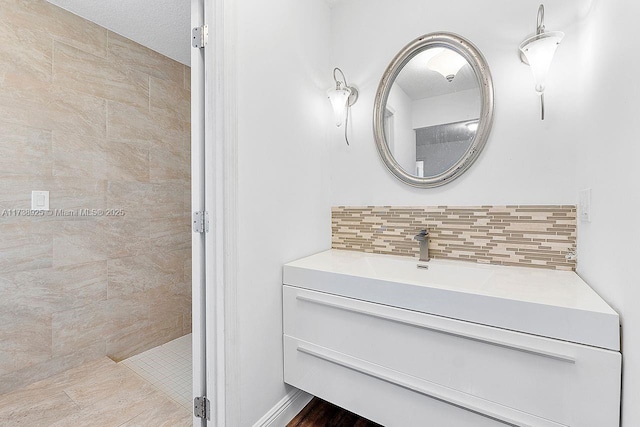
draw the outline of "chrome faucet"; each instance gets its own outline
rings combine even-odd
[[[429,233],[427,229],[422,229],[420,233],[414,236],[414,240],[420,242],[420,261],[426,262],[430,260],[428,246]]]

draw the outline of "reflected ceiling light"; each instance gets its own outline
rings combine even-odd
[[[335,89],[328,90],[328,97],[332,105],[336,122],[336,126],[339,127],[345,122],[345,139],[348,146],[349,144],[347,130],[350,107],[355,104],[358,98],[358,92],[356,88],[348,85],[345,76],[341,69],[335,68],[333,72],[333,76],[335,83]],[[336,75],[338,71],[341,75],[343,80],[339,80]]]
[[[409,60],[412,66],[415,65],[416,68],[421,69],[430,69],[429,62],[436,56],[444,50],[444,48],[438,47],[432,47],[434,48],[429,48],[422,51]]]
[[[522,61],[531,66],[535,82],[535,89],[541,100],[541,119],[544,120],[544,93],[548,71],[558,46],[564,37],[564,33],[560,31],[554,31],[546,32],[544,22],[544,5],[540,4],[537,19],[537,29],[536,34],[523,41],[519,47]]]
[[[463,66],[467,63],[466,59],[456,52],[450,49],[443,49],[440,53],[433,57],[429,62],[429,68],[439,73],[450,82],[452,81]]]
[[[475,121],[470,121],[466,123],[466,126],[470,132],[476,132],[478,128],[479,123],[478,120],[473,120]]]

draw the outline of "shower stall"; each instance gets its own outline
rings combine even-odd
[[[95,396],[100,389],[109,397],[109,387],[130,393],[111,402],[113,423],[135,419],[146,410],[138,404],[145,396],[164,408],[165,418],[191,423],[192,234],[191,225],[191,66],[175,61],[95,23],[42,0],[4,0],[0,14],[0,425],[12,425],[20,420],[34,420],[30,425],[74,425],[90,409],[106,411]],[[44,411],[59,418],[42,418]]]

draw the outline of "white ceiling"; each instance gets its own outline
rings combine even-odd
[[[472,68],[468,63],[464,65],[456,75],[454,79],[450,82],[439,73],[430,69],[427,64],[433,56],[431,53],[432,49],[427,49],[414,57],[407,63],[397,77],[395,81],[412,100],[418,100],[430,97],[448,94],[449,93],[472,89],[478,87],[478,81]]]
[[[169,57],[186,65],[190,65],[190,48],[191,38],[190,34],[191,4],[190,0],[48,0],[48,1],[100,25],[110,30]]]

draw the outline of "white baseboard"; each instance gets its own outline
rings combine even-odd
[[[300,390],[294,389],[289,393],[263,416],[259,421],[255,423],[253,427],[285,427],[309,402],[314,397]]]

